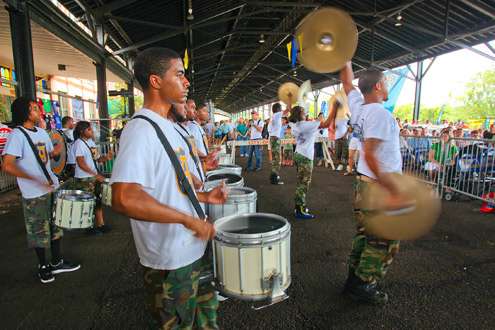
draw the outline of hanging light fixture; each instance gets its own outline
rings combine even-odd
[[[395,26],[398,27],[402,26],[402,20],[403,18],[400,12],[399,12],[397,16],[396,15],[396,19]]]
[[[262,44],[265,42],[264,35],[265,34],[261,34],[260,36],[259,43]]]
[[[190,21],[194,20],[192,5],[192,0],[189,0],[188,3],[188,14],[186,18],[186,19]]]

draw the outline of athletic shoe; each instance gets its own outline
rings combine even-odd
[[[102,233],[107,233],[111,231],[112,230],[111,226],[107,225],[103,225],[95,228],[97,229],[96,230],[100,231]]]
[[[349,295],[353,300],[370,304],[379,305],[385,305],[388,301],[388,295],[384,292],[378,290],[376,283],[371,283],[365,282],[356,276],[347,283],[345,290],[345,293]]]
[[[295,211],[295,215],[296,219],[305,220],[315,219],[316,216],[308,212],[310,211],[306,208],[300,207],[296,207]]]
[[[216,295],[218,301],[221,302],[228,300],[229,298],[222,295],[221,295],[219,291],[215,291]]]
[[[257,169],[253,170],[257,172],[262,170],[262,168],[255,168]]]
[[[51,271],[53,274],[57,274],[67,272],[72,272],[80,269],[81,265],[80,264],[72,263],[68,261],[61,259],[56,265],[50,264]]]
[[[51,270],[50,266],[44,265],[39,265],[38,273],[38,277],[40,278],[41,283],[45,284],[48,283],[53,282],[55,279]]]
[[[342,171],[344,168],[345,167],[341,164],[337,166],[339,167],[336,168],[336,171]]]
[[[282,185],[285,183],[281,181],[280,180],[280,176],[274,173],[272,173],[270,177],[270,183],[274,185]]]

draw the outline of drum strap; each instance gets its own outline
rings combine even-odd
[[[24,134],[34,154],[36,159],[44,174],[47,180],[50,185],[53,185],[53,181],[49,174],[47,169],[40,157],[38,150],[34,144],[28,133],[20,126],[16,127]]]
[[[206,216],[198,200],[196,195],[193,190],[191,185],[187,178],[176,154],[173,149],[168,140],[158,125],[154,121],[147,117],[140,115],[132,117],[135,119],[139,118],[148,121],[154,128],[156,133],[166,152],[167,153],[177,175],[179,184],[181,188],[188,196],[194,208],[200,219],[205,219]]]
[[[90,152],[91,156],[92,154],[92,159],[96,170],[98,173],[98,167],[96,162],[94,158],[93,159],[93,155],[91,149],[84,139],[80,138],[80,139],[86,146]]]
[[[178,130],[174,126],[174,128],[179,134],[183,139],[187,145],[189,149],[190,155],[193,159],[196,166],[196,168],[201,178],[200,178],[203,183],[205,181],[203,176],[202,174],[202,170],[200,169],[199,160],[194,154],[193,149],[190,143],[184,135]],[[189,132],[180,124],[178,122],[178,126],[189,136]]]

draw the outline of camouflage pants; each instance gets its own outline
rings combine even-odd
[[[75,180],[74,189],[79,190],[81,190],[85,192],[93,194],[95,197],[95,211],[97,208],[101,208],[102,204],[102,190],[101,184],[93,177],[89,177],[91,178],[76,178]]]
[[[291,144],[290,148],[284,148],[283,153],[284,151],[284,160],[292,160],[293,156],[293,151],[292,146]]]
[[[23,210],[27,235],[28,247],[33,248],[50,248],[50,241],[60,239],[63,235],[63,230],[55,226],[52,221],[53,213],[53,193],[49,193],[39,197],[30,199],[22,199]]]
[[[374,212],[371,210],[365,210],[358,207],[363,193],[371,183],[369,183],[356,179],[354,189],[354,214],[357,226],[357,232],[352,241],[352,249],[349,258],[349,271],[353,272],[365,282],[375,282],[384,277],[395,256],[399,250],[400,241],[392,240],[387,240],[372,236],[365,233],[365,225],[366,219]]]
[[[281,148],[280,139],[274,136],[270,137],[270,142],[272,154],[271,169],[272,174],[274,174],[279,175],[280,171],[281,161]]]
[[[348,160],[348,141],[347,136],[344,137],[336,140],[335,143],[335,153],[336,165],[340,165],[341,164],[346,165]]]
[[[298,153],[294,153],[294,161],[296,166],[297,172],[297,182],[295,196],[295,206],[306,206],[306,196],[308,192],[311,181],[312,174],[313,168],[313,161],[302,155]]]
[[[199,278],[201,270],[204,266],[205,261],[201,259],[189,265],[175,270],[156,270],[145,267],[144,272],[144,285],[146,290],[147,300],[147,306],[151,313],[155,322],[154,327],[161,329],[218,329],[217,318],[218,300],[211,284],[206,284],[199,286]]]

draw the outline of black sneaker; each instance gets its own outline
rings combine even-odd
[[[276,185],[282,185],[285,183],[280,180],[280,176],[276,174],[272,173],[270,177],[270,180],[271,184]]]
[[[112,230],[111,226],[107,225],[103,225],[95,228],[97,229],[96,230],[100,231],[102,233],[107,233],[111,231]]]
[[[72,272],[77,270],[81,268],[81,264],[72,263],[68,261],[61,259],[56,265],[50,264],[52,274],[57,274],[67,272]]]
[[[388,295],[384,292],[378,290],[376,283],[369,283],[365,282],[358,278],[352,283],[347,284],[346,292],[353,300],[370,304],[379,305],[385,305],[388,301]]]
[[[45,284],[48,283],[53,282],[55,279],[55,277],[54,277],[50,267],[46,265],[40,265],[39,268],[38,272],[38,276],[40,279],[41,283]]]

